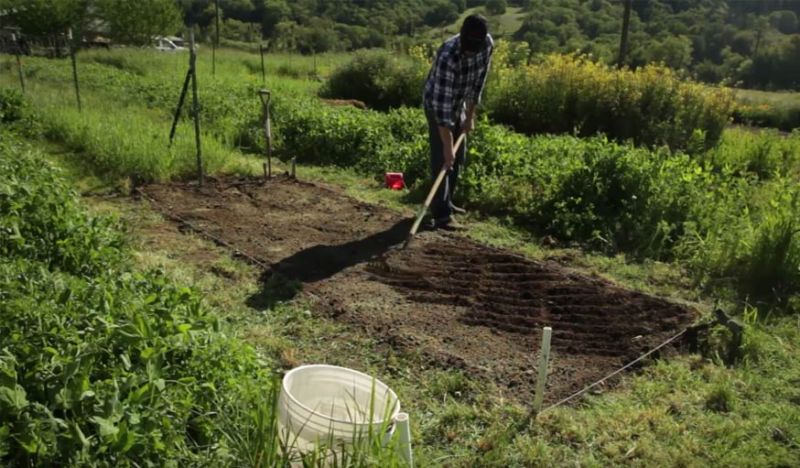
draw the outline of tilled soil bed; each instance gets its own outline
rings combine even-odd
[[[542,326],[553,326],[553,346],[546,401],[555,401],[604,376],[677,333],[691,323],[696,313],[687,307],[619,287],[603,279],[582,275],[551,262],[536,262],[510,252],[488,247],[460,236],[430,232],[420,233],[407,249],[400,249],[412,221],[391,210],[353,200],[334,188],[275,177],[268,182],[239,179],[210,180],[202,189],[193,184],[176,183],[146,186],[140,192],[169,218],[218,240],[265,268],[265,285],[274,277],[287,284],[295,280],[303,282],[303,293],[313,300],[319,312],[359,327],[396,348],[421,352],[439,367],[457,367],[482,378],[493,379],[515,399],[530,399],[536,377],[534,372]]]

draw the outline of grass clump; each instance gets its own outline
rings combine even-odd
[[[800,127],[800,95],[796,92],[772,92],[752,90],[735,90],[737,104],[734,111],[733,116],[735,122],[751,126],[774,128],[788,133]]]

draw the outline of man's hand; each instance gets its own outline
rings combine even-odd
[[[455,155],[453,151],[453,146],[445,146],[443,149],[443,154],[444,168],[448,170],[452,169],[455,162]]]
[[[465,134],[469,134],[473,131],[475,127],[476,105],[474,104],[468,104],[466,111],[466,119],[463,124],[462,130]]]
[[[448,170],[452,168],[455,162],[455,158],[454,154],[453,147],[454,142],[453,135],[450,129],[446,127],[439,127],[439,132],[442,143],[443,151],[443,162],[444,168]]]
[[[471,133],[474,129],[474,117],[468,116],[466,120],[463,125],[463,129],[462,129],[465,134],[467,134]]]

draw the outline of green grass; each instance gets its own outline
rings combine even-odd
[[[736,99],[740,102],[748,104],[765,104],[776,107],[800,107],[800,92],[789,91],[779,92],[774,92],[757,90],[743,89],[734,89]]]
[[[755,90],[735,89],[735,94],[738,105],[734,115],[734,120],[738,123],[754,126],[775,128],[787,132],[800,128],[800,93],[788,91],[782,92],[772,92]]]
[[[327,362],[369,370],[397,390],[404,408],[410,409],[419,466],[644,465],[795,465],[800,458],[799,410],[798,317],[769,318],[767,305],[759,309],[760,319],[748,322],[746,360],[729,369],[716,363],[713,357],[681,356],[626,376],[615,390],[603,390],[575,408],[561,408],[542,416],[534,425],[512,432],[523,421],[528,408],[501,398],[499,388],[456,371],[435,368],[414,352],[396,352],[359,331],[312,314],[303,301],[250,309],[247,299],[260,291],[259,272],[202,239],[186,235],[157,236],[165,221],[151,211],[125,201],[102,201],[95,208],[119,213],[131,225],[136,268],[163,268],[176,283],[196,285],[237,336],[257,347],[269,359],[287,368],[302,362]],[[42,61],[32,60],[31,98],[35,106],[53,113],[42,121],[47,131],[63,130],[59,147],[45,146],[48,153],[62,152],[58,159],[82,191],[117,190],[127,182],[103,186],[120,167],[144,167],[154,178],[173,177],[182,166],[190,176],[194,154],[189,145],[172,159],[164,148],[172,95],[160,95],[160,88],[154,88],[152,103],[140,98],[148,93],[120,94],[116,91],[139,81],[105,86],[106,74],[95,83],[87,76],[85,113],[75,111],[67,73],[47,69]],[[712,308],[717,299],[675,264],[585,253],[576,248],[552,249],[541,244],[530,232],[511,227],[507,219],[471,217],[469,236],[540,259],[552,259],[587,272],[600,274],[628,286]],[[765,178],[751,201],[757,206],[769,206],[798,165],[774,165],[786,173],[778,180],[770,179],[772,161],[782,154],[796,154],[796,140],[759,135],[733,133],[706,163],[722,173],[728,167],[744,168],[738,173],[725,173],[728,180],[750,181],[758,173]],[[299,166],[299,177],[341,184],[352,196],[408,212],[417,195],[382,190],[379,183],[348,168]],[[215,171],[258,174],[261,159],[233,150],[230,124],[211,114],[207,138]],[[239,53],[224,52],[215,79],[203,74],[201,89],[214,85],[234,93],[260,86],[260,77],[242,64]],[[179,86],[183,69],[176,57],[137,51],[122,67],[134,74],[139,67],[146,85],[164,79]],[[315,82],[275,76],[270,84],[288,94],[309,96],[316,88]],[[719,229],[749,240],[726,217],[720,216]],[[88,53],[81,60],[85,70],[104,70],[115,65],[97,64]],[[0,85],[16,86],[13,73],[1,73]],[[191,138],[191,127],[182,123],[180,138]],[[225,99],[207,104],[210,109],[225,109]],[[772,147],[761,159],[760,144]],[[748,221],[758,228],[761,217]],[[722,305],[741,310],[734,302]]]

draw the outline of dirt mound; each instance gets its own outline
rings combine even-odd
[[[303,282],[306,295],[315,301],[318,311],[361,328],[389,346],[423,353],[437,366],[458,368],[499,383],[516,398],[529,399],[535,380],[534,371],[542,326],[553,326],[553,355],[546,400],[551,402],[605,375],[668,338],[691,322],[695,314],[684,306],[620,288],[605,280],[581,275],[552,263],[534,262],[512,253],[487,247],[459,236],[422,232],[407,250],[399,249],[412,222],[387,209],[355,201],[333,188],[278,177],[267,182],[231,179],[211,180],[202,190],[191,184],[152,185],[141,190],[163,213],[222,242],[265,266],[265,286],[276,277]],[[252,302],[253,306],[268,305],[276,292],[267,286]]]
[[[646,336],[675,330],[693,316],[685,308],[655,298],[618,288],[607,282],[566,272],[560,267],[530,261],[521,256],[483,246],[462,238],[450,238],[422,244],[420,248],[397,252],[369,265],[368,269],[376,279],[402,291],[408,299],[423,303],[462,307],[466,311],[459,319],[463,324],[486,326],[501,331],[526,335],[537,335],[545,325],[554,327],[553,347],[567,353],[620,357],[632,357],[643,349],[638,343]]]

